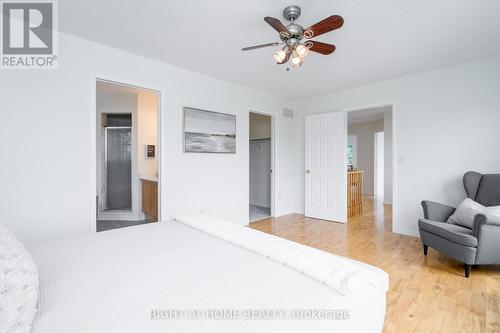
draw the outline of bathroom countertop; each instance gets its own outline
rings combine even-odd
[[[141,180],[153,182],[158,182],[158,178],[157,176],[149,175],[143,175],[139,177]]]

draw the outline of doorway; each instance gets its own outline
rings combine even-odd
[[[393,193],[396,189],[395,183],[397,166],[394,159],[396,143],[393,122],[395,117],[392,103],[382,106],[378,106],[335,112],[305,115],[305,147],[304,206],[305,216],[329,221],[345,223],[354,219],[359,222],[366,217],[373,217],[376,222],[383,221],[384,216],[397,216],[395,204],[393,208]],[[378,150],[378,155],[375,164],[375,154]]]
[[[348,182],[348,191],[352,194],[348,197],[349,219],[355,219],[359,217],[392,213],[393,173],[393,129],[392,125],[393,113],[392,105],[383,106],[347,111],[348,123],[347,127],[348,141],[347,151],[349,160],[348,167],[348,179],[353,181]]]
[[[273,176],[272,171],[273,157],[272,116],[254,112],[250,112],[249,117],[249,190],[249,221],[253,222],[267,218],[272,216],[272,183]]]
[[[154,222],[158,222],[159,210],[159,148],[159,92],[147,89],[109,81],[97,80],[96,85],[96,223],[95,228],[97,232],[118,228]]]

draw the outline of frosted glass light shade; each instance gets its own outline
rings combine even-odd
[[[277,50],[273,55],[273,56],[276,61],[276,62],[280,63],[284,61],[286,57],[286,52],[283,50]]]

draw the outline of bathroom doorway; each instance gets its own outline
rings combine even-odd
[[[159,221],[159,189],[158,182],[159,158],[158,154],[159,132],[158,122],[159,114],[159,92],[138,87],[102,80],[97,80],[96,85],[96,223],[95,227],[96,231],[100,231]]]

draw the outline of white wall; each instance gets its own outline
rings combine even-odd
[[[0,221],[26,241],[35,241],[65,235],[82,235],[91,231],[90,221],[95,218],[95,175],[91,171],[95,164],[95,114],[95,76],[159,89],[163,92],[161,110],[161,153],[164,158],[161,189],[162,220],[175,213],[205,211],[241,224],[248,223],[249,182],[248,177],[248,110],[259,110],[274,113],[276,117],[276,183],[276,215],[304,211],[304,114],[349,110],[395,102],[393,136],[397,149],[394,153],[398,164],[394,172],[397,182],[393,200],[396,208],[394,227],[395,232],[416,234],[418,217],[422,216],[420,200],[429,199],[455,205],[464,197],[461,178],[467,170],[492,173],[500,171],[500,150],[491,148],[500,141],[498,126],[500,122],[500,56],[298,101],[292,102],[226,82],[64,34],[59,34],[59,68],[55,70],[4,70],[0,76],[0,98],[2,105],[0,116],[0,181],[3,190],[0,196]],[[182,149],[182,109],[185,105],[237,115],[237,154],[183,154]],[[295,119],[282,117],[282,107],[295,109]]]
[[[455,205],[465,197],[462,182],[464,172],[471,170],[487,173],[500,173],[500,150],[493,147],[500,142],[500,132],[498,128],[500,121],[500,56],[460,65],[439,69],[388,81],[298,101],[296,105],[295,140],[295,192],[297,196],[295,202],[296,212],[304,212],[304,118],[305,114],[359,109],[364,107],[394,103],[393,139],[396,143],[395,157],[398,163],[394,173],[397,181],[396,190],[393,194],[393,202],[395,206],[394,232],[417,235],[417,219],[422,216],[421,200],[427,199]]]
[[[384,112],[384,204],[392,204],[393,190],[393,147],[392,110]]]
[[[91,173],[91,167],[95,167],[95,133],[91,132],[95,125],[95,76],[159,89],[163,92],[161,124],[162,131],[161,152],[164,159],[161,171],[161,218],[166,219],[173,214],[187,212],[198,212],[202,209],[214,215],[242,224],[248,224],[249,180],[248,110],[253,109],[276,114],[276,216],[292,212],[291,171],[290,165],[293,161],[293,119],[282,118],[282,108],[293,106],[283,99],[105,46],[59,33],[59,68],[55,70],[16,70],[2,71],[0,78],[0,98],[2,105],[0,116],[0,151],[3,161],[0,165],[0,174],[3,191],[0,195],[0,221],[26,241],[37,241],[58,236],[88,234],[91,229],[91,220],[95,218],[95,175]],[[237,154],[188,154],[182,152],[182,109],[185,105],[237,115]]]
[[[382,119],[377,121],[348,125],[348,135],[355,135],[357,138],[356,160],[357,162],[356,166],[358,170],[364,171],[363,180],[363,193],[366,195],[374,195],[374,133],[384,131],[384,124]]]

